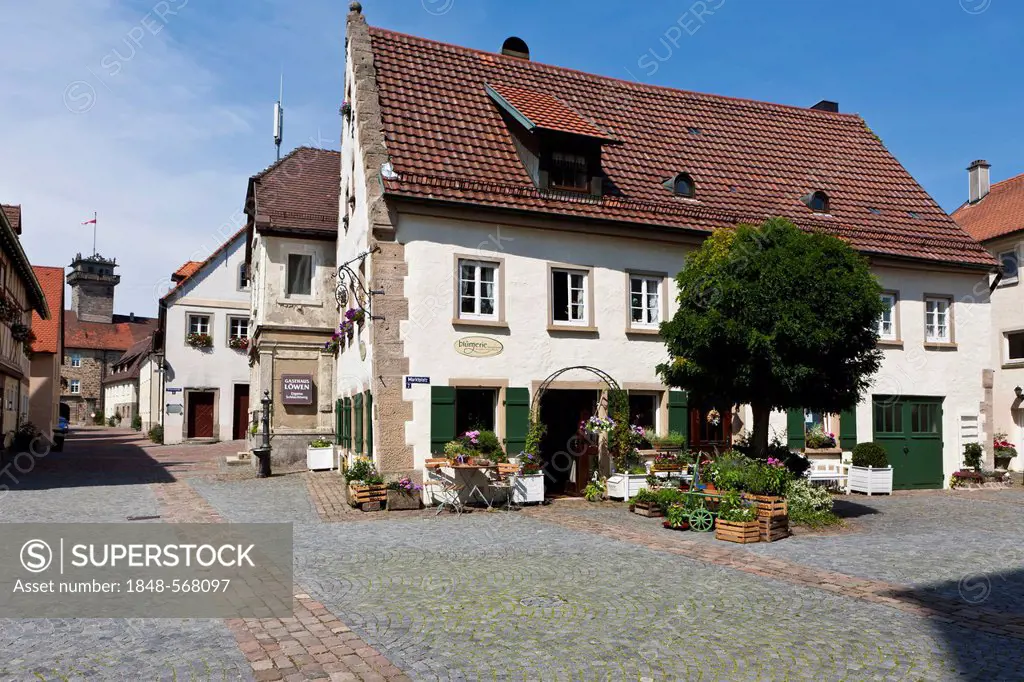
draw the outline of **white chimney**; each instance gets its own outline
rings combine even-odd
[[[976,203],[986,196],[990,190],[990,169],[991,165],[985,160],[975,160],[968,166],[969,180],[969,197],[970,203]]]

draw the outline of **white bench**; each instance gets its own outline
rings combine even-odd
[[[837,487],[842,488],[845,493],[849,494],[849,465],[837,459],[830,459],[826,460],[811,460],[811,465],[807,473],[807,480],[814,482],[824,482],[835,483]]]

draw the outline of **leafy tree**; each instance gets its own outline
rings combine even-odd
[[[877,348],[877,320],[883,311],[880,286],[870,271],[867,261],[842,240],[823,234],[803,231],[784,219],[773,218],[758,226],[741,224],[734,229],[716,231],[691,255],[677,277],[679,309],[673,319],[662,324],[660,333],[665,340],[672,360],[656,368],[666,384],[688,390],[694,398],[715,405],[750,404],[754,419],[751,441],[753,452],[763,456],[768,447],[768,424],[771,411],[802,407],[831,414],[854,407],[880,365],[881,353]]]

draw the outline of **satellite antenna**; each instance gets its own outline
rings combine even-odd
[[[274,107],[273,137],[276,148],[276,152],[277,160],[280,160],[280,154],[283,131],[283,72],[281,73],[279,98]]]

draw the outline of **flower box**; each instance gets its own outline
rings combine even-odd
[[[422,493],[418,491],[387,490],[386,504],[388,511],[416,510],[420,509]]]
[[[369,504],[384,502],[387,500],[387,490],[384,484],[367,485],[355,484],[350,483],[348,487],[348,501],[351,506],[358,507]]]
[[[515,478],[513,493],[513,502],[520,504],[533,503],[539,503],[543,502],[545,498],[544,487],[544,473],[538,473],[536,474],[521,475]]]
[[[848,491],[865,493],[869,496],[873,494],[892,494],[893,488],[893,471],[891,466],[882,468],[850,466],[848,477]]]
[[[838,458],[842,458],[843,450],[839,447],[833,447],[831,448],[804,448],[803,451],[804,455],[809,459]]]
[[[646,474],[636,474],[632,475],[624,474],[614,474],[607,479],[607,497],[614,499],[628,499],[636,495],[639,491],[647,488]]]
[[[756,503],[757,512],[759,518],[768,517],[787,516],[788,512],[788,505],[784,497],[763,495],[755,495],[745,493],[741,495],[742,499]]]
[[[645,517],[652,518],[664,516],[664,512],[658,504],[651,502],[636,502],[633,506],[634,513]]]
[[[727,521],[720,519],[716,519],[715,524],[715,539],[742,544],[756,543],[760,541],[759,521],[747,521],[743,522]]]
[[[307,446],[306,456],[307,469],[311,471],[324,470],[331,470],[335,468],[334,446],[322,447],[317,447]]]

